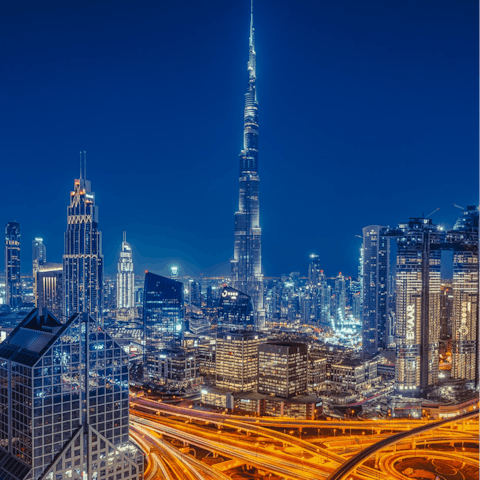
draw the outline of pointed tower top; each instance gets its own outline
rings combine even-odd
[[[123,234],[123,242],[126,242],[126,231],[124,231]]]
[[[251,0],[251,15],[250,30],[249,45],[254,47],[254,36],[253,17],[253,0]]]

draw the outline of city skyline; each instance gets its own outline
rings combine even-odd
[[[454,54],[467,61],[475,52],[467,43],[476,26],[458,21],[468,17],[468,7],[455,5],[448,19],[446,3],[438,3],[436,14],[422,32],[414,19],[407,22],[410,37],[403,39],[408,55],[399,49],[399,22],[415,12],[418,20],[429,14],[428,7],[402,6],[389,34],[382,25],[392,11],[376,2],[367,3],[362,10],[350,4],[351,12],[343,17],[331,3],[313,7],[308,1],[292,12],[286,2],[256,1],[260,70],[259,75],[261,147],[263,266],[265,276],[277,276],[300,270],[305,276],[310,252],[318,254],[325,274],[355,276],[360,241],[355,238],[364,226],[374,224],[391,225],[439,208],[432,220],[452,226],[459,212],[452,202],[465,206],[477,201],[476,174],[456,180],[447,171],[459,155],[468,170],[477,171],[476,122],[466,98],[476,94],[476,77]],[[128,231],[137,273],[145,269],[165,273],[172,259],[181,265],[183,274],[214,273],[228,274],[231,257],[231,215],[236,209],[234,192],[240,136],[241,95],[244,91],[244,73],[249,1],[229,5],[211,4],[194,9],[200,20],[186,19],[183,27],[176,6],[166,3],[165,10],[175,28],[197,27],[191,36],[203,36],[202,51],[210,56],[214,44],[221,51],[223,68],[214,64],[216,102],[210,105],[217,118],[232,118],[231,122],[214,123],[218,129],[201,141],[189,119],[185,119],[186,103],[181,104],[170,125],[156,120],[157,131],[181,130],[199,150],[200,157],[191,155],[185,146],[177,144],[178,156],[168,149],[166,158],[152,156],[152,150],[132,150],[132,143],[146,141],[133,120],[123,119],[117,136],[134,127],[130,143],[114,145],[111,130],[117,123],[111,97],[105,98],[103,117],[110,122],[102,138],[85,126],[75,137],[70,133],[58,141],[47,135],[34,156],[28,148],[8,143],[23,132],[36,136],[29,123],[24,131],[12,121],[5,151],[11,160],[5,167],[11,181],[1,193],[3,200],[0,215],[5,223],[16,219],[22,227],[22,258],[29,259],[31,243],[36,236],[43,237],[52,261],[60,261],[65,220],[64,207],[72,176],[76,176],[78,149],[89,152],[89,175],[96,187],[104,245],[106,273],[115,273],[123,229]],[[139,98],[140,79],[147,83],[156,109],[168,108],[169,100],[158,95],[165,84],[159,83],[155,94],[146,68],[148,55],[155,54],[155,65],[161,65],[161,53],[187,55],[192,46],[174,36],[168,53],[161,41],[153,42],[134,64],[139,72],[110,82],[114,92],[130,87],[134,98]],[[48,24],[73,47],[73,58],[85,51],[92,55],[92,42],[81,33],[79,39],[62,29],[55,14]],[[353,31],[342,39],[333,27],[352,28],[355,18],[368,22],[369,30],[365,44],[349,54],[346,49],[355,36],[368,33],[365,29]],[[41,68],[34,88],[54,99],[51,122],[55,126],[62,109],[59,96],[43,83],[52,73]],[[214,188],[200,189],[200,182],[211,173],[209,168],[199,176],[198,164],[203,164],[208,145],[212,168],[224,167]],[[192,86],[186,75],[200,66],[195,62],[175,64],[174,74],[185,82],[178,87],[168,85],[174,97]],[[284,120],[291,117],[289,96],[279,100],[287,81],[295,88],[302,130]],[[344,144],[357,143],[367,126],[351,123],[364,112],[368,124],[380,133],[357,145],[361,154],[354,163],[353,147],[349,154]],[[101,67],[95,60],[84,67],[101,80],[98,95],[105,95],[105,83],[120,64]],[[45,48],[53,39],[37,24],[46,12],[39,12],[38,19],[29,18],[33,30],[23,40],[29,45],[29,35],[38,32]],[[35,189],[29,188],[32,181],[44,183],[49,192],[40,208],[30,198]],[[405,110],[395,98],[399,92],[406,107],[421,99],[420,110],[402,126],[407,133],[397,133],[407,118]],[[92,113],[95,84],[90,81],[80,95],[88,95],[81,118]],[[7,63],[15,56],[26,62],[44,58],[35,49],[34,56],[13,48],[8,50]],[[378,33],[392,50],[388,59],[381,57],[371,38]],[[25,184],[25,199],[12,206],[10,184]],[[293,78],[289,70],[279,77],[280,55],[275,51],[284,52],[283,69],[286,57],[301,78]],[[48,168],[19,176],[34,159],[44,159]],[[194,117],[205,114],[201,96],[195,101],[188,95]],[[414,168],[421,181],[416,185],[406,183],[408,168]],[[114,194],[122,181],[131,190],[128,199]],[[299,146],[278,137],[277,132],[303,139]],[[29,106],[36,113],[46,106],[42,96]],[[109,31],[129,8],[120,4]],[[352,117],[345,126],[340,121],[349,101]],[[381,82],[358,67],[369,58],[365,68],[382,75]],[[88,13],[88,3],[77,17],[68,17],[73,26]],[[412,69],[409,75],[393,70],[395,62]],[[386,150],[386,140],[404,145],[395,152]],[[172,165],[191,157],[203,160],[188,161],[182,172]],[[149,145],[166,138],[149,130]],[[149,2],[139,5],[143,15],[146,9],[161,15]],[[213,20],[221,31],[203,35]],[[279,28],[288,14],[294,16],[287,30]],[[201,213],[192,208],[197,198],[206,204]],[[8,12],[13,26],[19,20],[12,5]],[[379,137],[386,134],[383,123],[392,122],[387,140]],[[352,140],[339,142],[346,126]],[[300,36],[300,26],[309,14],[312,18]],[[129,59],[139,46],[136,42],[125,53]],[[427,67],[418,65],[422,57],[430,59]],[[22,273],[29,273],[29,262],[23,261]],[[305,108],[309,94],[313,102],[311,111]],[[137,34],[140,27],[134,16],[132,27]],[[332,90],[332,81],[341,82],[344,97],[339,86]],[[128,180],[121,172],[131,163]],[[404,144],[408,131],[416,140]],[[41,216],[45,208],[49,213],[49,223]],[[21,74],[21,67],[14,69],[12,79]],[[99,10],[107,15],[109,9],[102,3]],[[443,110],[435,116],[430,113],[434,107]],[[308,55],[320,64],[303,61]],[[145,176],[146,169],[153,169],[151,179]],[[344,68],[348,65],[355,70],[357,77]],[[295,232],[301,220],[301,239]],[[74,66],[67,62],[64,67],[68,73]],[[63,128],[76,130],[74,124],[68,123]],[[419,52],[410,49],[416,40]],[[220,19],[232,27],[229,33]],[[374,189],[364,182],[375,181]],[[146,224],[147,217],[159,220]],[[12,86],[13,99],[19,91]],[[120,48],[108,43],[115,53]],[[68,93],[70,87],[63,87],[62,94]],[[159,176],[159,167],[167,173]],[[439,27],[450,25],[446,32]]]

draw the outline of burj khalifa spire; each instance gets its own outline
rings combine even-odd
[[[250,296],[254,305],[257,328],[263,328],[265,324],[265,315],[263,305],[263,278],[261,264],[261,231],[259,219],[259,189],[260,179],[258,175],[258,105],[256,91],[256,64],[255,31],[253,25],[253,0],[252,0],[249,43],[248,78],[247,91],[245,95],[243,149],[240,153],[239,190],[239,207],[235,215],[234,259],[232,261],[232,274],[234,287]]]

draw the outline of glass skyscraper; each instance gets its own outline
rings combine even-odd
[[[247,295],[231,287],[224,287],[221,292],[220,296],[218,312],[218,319],[217,328],[221,331],[231,331],[238,330],[242,331],[247,330],[254,330],[255,325],[254,318],[253,306],[251,298]]]
[[[126,231],[123,235],[122,247],[119,260],[117,266],[117,309],[134,309],[134,280],[133,263],[131,246],[126,242]]]
[[[103,304],[103,270],[104,266],[101,241],[101,233],[98,229],[98,208],[95,204],[95,194],[91,190],[91,182],[86,179],[85,158],[80,170],[80,178],[74,181],[74,190],[70,195],[70,204],[67,210],[67,229],[65,235],[65,249],[63,259],[64,273],[63,277],[64,285],[63,291],[64,297],[64,318],[68,319],[73,313],[82,312],[87,312],[97,321],[102,322]]]
[[[41,316],[38,310],[33,310],[15,329],[0,346],[0,478],[6,480],[115,480],[119,478],[131,480],[143,479],[143,455],[129,440],[129,386],[128,355],[99,326],[88,314],[74,314],[63,324],[48,312]]]
[[[46,261],[46,247],[44,243],[42,238],[36,237],[32,243],[32,262],[35,269],[35,264],[40,265],[44,264]]]
[[[239,207],[235,215],[234,259],[232,261],[232,268],[233,286],[238,290],[243,292],[252,298],[256,317],[257,328],[263,328],[265,324],[265,315],[263,303],[263,278],[261,264],[261,231],[259,219],[259,185],[260,179],[258,175],[258,105],[256,93],[256,65],[255,32],[253,26],[253,8],[252,6],[250,27],[248,73],[248,86],[245,98],[243,149],[240,154],[239,195]]]
[[[22,303],[22,288],[20,270],[20,224],[16,222],[7,222],[5,229],[5,277],[6,305],[7,305],[15,309],[20,307]]]
[[[162,348],[168,348],[175,347],[180,345],[183,333],[185,316],[184,299],[184,288],[182,283],[175,280],[148,272],[145,275],[144,298],[144,323],[147,354],[148,361],[148,353],[157,351]]]
[[[389,272],[390,238],[384,235],[384,226],[373,225],[363,228],[363,262],[362,283],[363,287],[362,342],[362,352],[364,356],[374,355],[381,348],[386,349],[387,343],[388,285]]]

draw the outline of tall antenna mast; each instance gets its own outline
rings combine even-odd
[[[82,154],[81,156],[82,152],[80,150],[80,174],[79,178],[82,179]]]
[[[84,151],[84,178],[86,181],[86,151]]]
[[[126,242],[126,231],[124,231],[123,234],[123,242]]]

